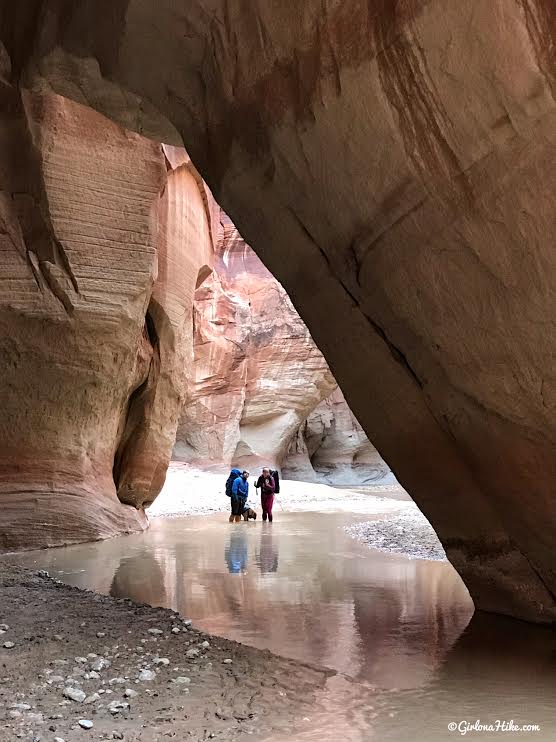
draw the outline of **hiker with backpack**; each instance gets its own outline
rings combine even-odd
[[[269,523],[273,521],[272,509],[273,507],[275,493],[279,492],[279,485],[277,485],[278,477],[278,472],[273,472],[268,468],[263,468],[262,473],[259,477],[255,485],[256,489],[261,488],[261,494],[262,516],[264,522],[268,519]]]
[[[249,472],[245,470],[242,472],[238,469],[233,468],[226,483],[226,495],[230,497],[231,501],[231,513],[229,518],[229,522],[239,522],[245,508],[248,496],[249,484],[248,482]]]

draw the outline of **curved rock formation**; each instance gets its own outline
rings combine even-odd
[[[191,307],[199,269],[212,258],[209,201],[188,161],[171,167],[160,146],[124,130],[97,113],[58,96],[26,93],[4,84],[2,132],[11,148],[11,159],[2,161],[0,213],[0,362],[3,374],[0,389],[0,548],[40,547],[101,538],[146,527],[143,507],[153,501],[164,481],[186,383],[186,374],[191,366]]]
[[[303,420],[334,387],[335,382],[325,361],[284,290],[242,238],[228,217],[222,211],[220,240],[215,255],[214,271],[196,291],[194,310],[195,337],[194,342],[194,383],[181,417],[173,458],[207,468],[227,468],[232,464],[240,466],[281,465],[288,446]]]
[[[395,484],[395,479],[386,464],[368,438],[347,404],[340,388],[336,389],[312,411],[301,426],[289,445],[287,455],[282,465],[282,477],[289,479],[318,482],[334,485],[344,485]]]
[[[367,434],[434,525],[454,566],[460,571],[479,607],[551,623],[556,618],[556,510],[553,503],[556,478],[555,352],[554,143],[556,116],[555,9],[547,0],[449,2],[445,0],[347,0],[341,3],[196,0],[186,3],[115,0],[104,15],[90,2],[2,3],[3,73],[30,84],[46,84],[162,141],[179,143],[178,130],[216,197],[285,288],[309,328]]]

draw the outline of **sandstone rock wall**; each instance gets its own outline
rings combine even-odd
[[[0,390],[0,548],[39,547],[99,538],[146,527],[142,507],[153,500],[163,483],[190,365],[192,298],[200,267],[213,259],[208,213],[190,163],[172,167],[159,145],[128,132],[89,109],[55,95],[24,92],[4,83],[0,88],[4,112],[0,127],[4,153],[0,173],[0,363],[2,379]]]
[[[90,2],[15,3],[2,0],[2,66],[25,85],[46,84],[158,139],[179,145],[181,134],[193,160],[238,228],[287,290],[323,353],[365,431],[435,527],[453,564],[461,573],[479,608],[550,623],[556,619],[556,512],[554,498],[556,475],[555,256],[555,233],[556,11],[549,0],[471,0],[462,4],[446,0],[307,2],[228,1],[116,0],[104,15]]]
[[[362,428],[348,406],[340,389],[336,389],[312,411],[292,439],[282,466],[282,476],[289,479],[318,482],[335,485],[386,485],[395,484],[395,479],[375,447],[371,444]]]
[[[180,421],[173,458],[207,468],[227,468],[232,464],[240,466],[281,465],[291,440],[306,417],[334,387],[335,383],[324,359],[283,289],[241,237],[227,216],[222,212],[220,239],[215,259],[214,271],[195,292],[194,382]]]

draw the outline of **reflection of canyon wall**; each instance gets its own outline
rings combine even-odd
[[[176,459],[204,466],[239,465],[280,464],[292,439],[307,416],[336,385],[326,363],[284,290],[245,243],[229,219],[222,213],[222,237],[216,254],[214,271],[195,292],[194,324],[195,376],[189,400],[181,417],[174,454]]]
[[[352,485],[361,484],[389,484],[396,482],[388,467],[369,440],[348,406],[340,389],[336,389],[312,411],[291,440],[286,457],[283,463],[282,474],[285,478],[334,484]]]
[[[2,160],[0,207],[0,361],[3,379],[0,388],[0,548],[35,547],[99,538],[145,527],[142,506],[152,501],[163,483],[190,365],[191,305],[199,268],[211,258],[208,199],[187,162],[170,164],[160,146],[128,132],[89,109],[56,96],[23,93],[5,84],[0,91],[5,108],[0,129],[10,156]],[[177,153],[168,150],[170,161]]]

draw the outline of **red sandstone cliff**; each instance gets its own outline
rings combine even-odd
[[[212,259],[211,198],[188,161],[177,162],[169,149],[167,160],[161,146],[125,130],[91,110],[57,96],[25,93],[5,84],[0,89],[3,105],[2,132],[11,146],[11,157],[3,160],[0,175],[0,361],[3,379],[0,388],[0,548],[45,546],[105,537],[146,526],[142,507],[153,500],[163,483],[191,365],[191,315],[194,288]]]
[[[335,388],[335,382],[325,361],[284,290],[241,237],[227,216],[222,212],[221,234],[215,257],[214,271],[195,292],[194,378],[189,399],[181,416],[174,453],[174,458],[204,467],[255,466],[266,464],[281,465],[287,450],[300,425],[320,402]]]

